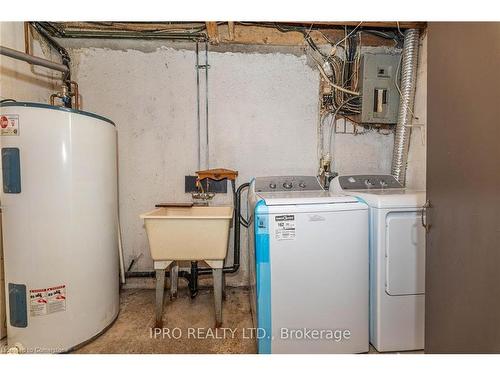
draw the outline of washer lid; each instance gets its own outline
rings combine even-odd
[[[425,203],[425,190],[413,190],[403,188],[399,182],[391,175],[380,175],[366,174],[364,175],[348,175],[338,176],[333,179],[330,185],[330,192],[351,195],[359,198],[370,206],[377,208],[421,208]]]
[[[332,194],[326,191],[293,191],[289,192],[260,192],[256,194],[264,200],[267,206],[282,205],[316,204],[346,203],[355,203],[359,202],[356,197],[339,194]]]

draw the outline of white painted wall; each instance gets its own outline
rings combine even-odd
[[[165,201],[189,201],[191,196],[184,193],[184,175],[191,174],[197,169],[197,137],[194,54],[188,45],[156,47],[152,42],[127,41],[119,42],[86,41],[84,48],[78,48],[74,41],[70,52],[73,63],[73,77],[80,85],[83,109],[105,115],[117,123],[119,137],[120,211],[126,265],[135,257],[140,256],[135,270],[150,270],[152,266],[145,232],[138,215],[153,208],[155,203]],[[261,175],[316,174],[317,164],[318,73],[308,65],[306,57],[301,53],[266,49],[262,52],[255,51],[235,52],[209,52],[209,103],[210,167],[224,167],[240,171],[238,183],[247,182],[251,177]],[[392,151],[393,135],[383,135],[372,131],[362,135],[337,134],[334,146],[335,169],[341,173],[389,173]],[[242,268],[237,277],[227,280],[231,284],[245,284],[247,279],[247,255],[245,231],[242,232]],[[230,202],[230,194],[225,197],[217,197],[217,202]]]
[[[48,103],[50,95],[55,91],[56,85],[61,85],[58,79],[62,74],[39,66],[34,67],[25,62],[16,60],[0,55],[0,98],[5,99],[10,98],[19,101],[28,101]],[[0,22],[0,45],[24,52],[24,29],[23,22]],[[34,55],[55,61],[59,61],[55,55],[46,44],[40,44],[37,40],[33,40],[32,45],[32,50]]]

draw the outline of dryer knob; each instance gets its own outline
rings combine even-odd
[[[292,186],[293,186],[291,182],[284,182],[283,185],[284,188],[288,190],[292,188]]]

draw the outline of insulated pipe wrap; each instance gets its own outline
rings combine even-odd
[[[412,119],[415,94],[419,41],[419,30],[415,29],[410,29],[405,32],[404,44],[402,53],[401,72],[401,79],[400,88],[401,92],[399,109],[392,160],[391,174],[404,186],[405,185],[408,154],[411,129],[410,127]]]

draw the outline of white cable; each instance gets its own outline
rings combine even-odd
[[[362,20],[352,31],[341,40],[340,41],[336,43],[334,47],[336,47],[341,43],[351,36],[363,22]]]
[[[324,71],[324,70],[316,59],[313,57],[323,78],[333,87],[338,90],[352,95],[358,96],[361,94],[358,92],[347,89],[344,88],[336,84],[332,81],[331,80]]]

